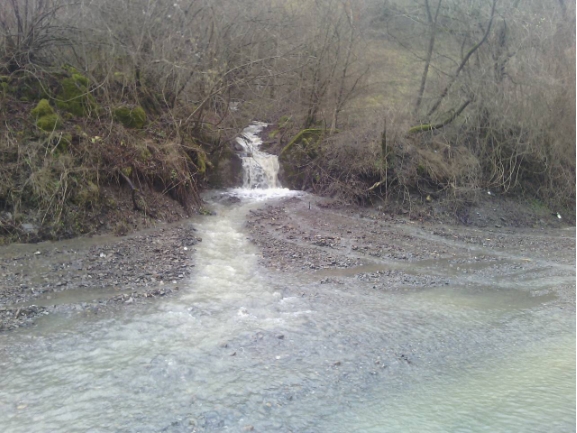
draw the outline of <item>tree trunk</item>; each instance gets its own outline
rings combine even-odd
[[[437,20],[442,0],[439,0],[435,14],[433,19],[430,9],[429,1],[425,0],[425,3],[427,12],[428,20],[431,30],[428,49],[421,81],[414,112],[416,116],[421,105],[426,85],[427,78],[431,60],[434,49],[437,27]]]

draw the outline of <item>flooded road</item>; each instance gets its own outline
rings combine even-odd
[[[0,335],[0,425],[5,432],[190,432],[194,431],[329,432],[389,432],[503,431],[566,432],[575,430],[575,311],[549,292],[539,295],[534,287],[555,284],[551,276],[545,284],[540,272],[522,273],[490,287],[453,277],[452,282],[435,287],[386,292],[359,283],[354,269],[334,283],[322,283],[310,273],[277,273],[258,266],[259,250],[247,240],[244,223],[246,213],[260,204],[249,199],[233,206],[215,205],[216,215],[195,225],[203,240],[191,254],[196,258],[196,273],[177,297],[117,314],[78,318],[46,317],[34,327]],[[413,265],[414,274],[435,265],[426,262]]]
[[[194,220],[194,229],[203,241],[182,249],[196,265],[191,275],[179,281],[180,290],[170,298],[94,314],[48,314],[31,327],[0,334],[0,431],[5,432],[300,432],[575,432],[575,301],[574,232],[556,232],[552,242],[561,252],[539,248],[523,251],[513,248],[504,234],[503,248],[486,244],[488,234],[458,229],[415,227],[403,222],[390,225],[320,208],[313,197],[277,189],[245,189],[207,196],[216,215]],[[265,184],[270,176],[254,167],[252,178]],[[528,245],[539,245],[539,235],[518,237]],[[89,299],[91,290],[84,290],[77,299]],[[254,140],[259,128],[251,129],[247,139]]]

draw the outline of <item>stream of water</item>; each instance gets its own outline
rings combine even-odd
[[[255,170],[246,178],[244,188],[224,193],[242,198],[234,206],[213,203],[217,214],[194,223],[203,240],[193,253],[196,267],[188,288],[176,297],[137,308],[97,316],[60,319],[48,317],[34,327],[0,335],[0,432],[247,432],[575,432],[575,309],[561,308],[547,298],[529,300],[524,278],[508,282],[508,288],[478,289],[456,285],[403,293],[357,292],[350,286],[324,284],[315,297],[301,295],[316,290],[307,279],[297,275],[271,273],[258,266],[258,250],[249,242],[243,229],[246,212],[260,205],[259,201],[296,193],[280,188],[269,156],[266,163],[245,162]],[[252,146],[262,125],[256,123],[243,133],[245,145]],[[246,152],[257,154],[258,146]]]

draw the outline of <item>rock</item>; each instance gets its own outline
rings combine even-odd
[[[38,229],[35,225],[29,223],[25,223],[21,225],[22,230],[26,233],[36,233]]]

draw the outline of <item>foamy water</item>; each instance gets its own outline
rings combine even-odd
[[[304,193],[300,191],[291,190],[287,188],[254,189],[244,188],[235,188],[223,193],[224,194],[252,201],[262,201],[274,198],[289,197],[294,196],[298,196]]]
[[[278,156],[261,151],[260,147],[263,142],[259,135],[268,124],[260,122],[254,122],[243,130],[240,136],[236,138],[237,143],[241,145],[245,151],[245,156],[241,156],[243,167],[243,188],[264,190],[273,189],[280,189],[281,185],[278,179],[279,165]]]

